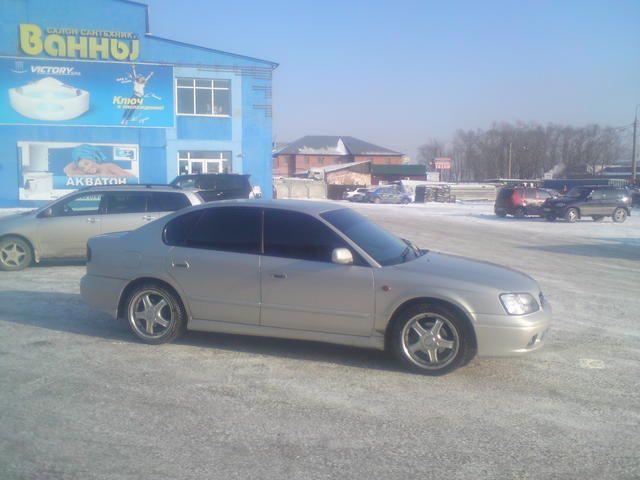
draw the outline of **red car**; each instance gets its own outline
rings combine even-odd
[[[494,207],[494,211],[497,216],[502,217],[509,215],[520,218],[530,215],[539,216],[543,216],[542,205],[548,198],[556,197],[555,192],[546,189],[527,187],[504,187],[498,192]]]

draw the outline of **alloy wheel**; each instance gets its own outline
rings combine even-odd
[[[441,369],[453,361],[457,354],[460,347],[460,339],[458,331],[452,322],[445,317],[434,313],[425,313],[412,317],[405,325],[401,334],[403,351],[407,358],[418,367],[429,370]]]
[[[133,298],[129,304],[129,310],[128,315],[129,323],[139,336],[149,339],[156,339],[161,338],[170,329],[172,324],[175,320],[175,314],[171,307],[170,299],[166,297],[163,293],[157,290],[148,289],[140,292]]]
[[[0,261],[6,268],[13,269],[17,269],[23,265],[28,257],[28,253],[23,245],[14,241],[10,241],[2,246],[0,250]]]

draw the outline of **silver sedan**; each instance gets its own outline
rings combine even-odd
[[[327,203],[298,201],[239,200],[193,207],[160,219],[131,232],[103,235],[89,239],[87,272],[81,282],[82,295],[90,305],[126,320],[134,334],[146,343],[159,344],[176,339],[185,329],[321,341],[390,351],[410,370],[432,375],[444,374],[469,362],[475,356],[502,356],[528,353],[541,347],[551,320],[551,308],[536,282],[527,275],[501,266],[424,250],[384,230],[352,210]]]

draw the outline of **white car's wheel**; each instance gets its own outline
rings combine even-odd
[[[470,341],[472,336],[466,323],[453,312],[446,308],[427,304],[417,304],[403,311],[391,326],[391,349],[403,365],[416,372],[428,375],[441,375],[449,372],[467,363],[474,355]]]
[[[146,343],[153,344],[158,344],[171,342],[183,333],[186,322],[186,314],[182,303],[175,293],[160,284],[149,283],[137,287],[129,294],[127,304],[127,318],[130,328],[136,336]]]
[[[26,241],[19,237],[9,236],[0,240],[0,270],[9,271],[18,271],[26,268],[33,262],[33,252],[31,247]]]

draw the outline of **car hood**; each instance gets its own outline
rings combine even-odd
[[[502,266],[488,262],[473,260],[468,258],[429,251],[422,256],[412,261],[397,265],[398,270],[413,274],[424,275],[434,278],[441,282],[449,279],[451,285],[460,290],[475,290],[479,288],[493,288],[502,292],[529,292],[536,295],[540,288],[535,280],[524,273]]]

